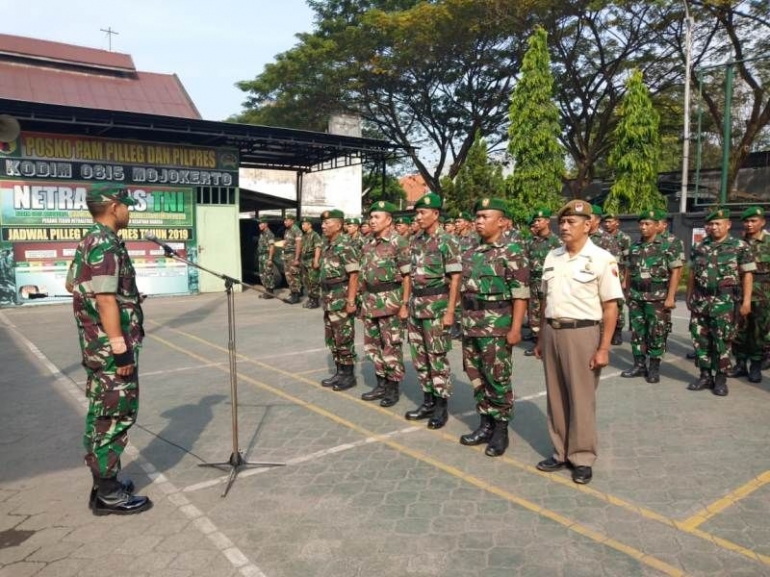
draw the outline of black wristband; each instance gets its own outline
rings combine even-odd
[[[113,357],[116,367],[120,368],[122,367],[129,366],[134,364],[134,357],[133,352],[129,349],[122,353],[117,354],[113,353]]]

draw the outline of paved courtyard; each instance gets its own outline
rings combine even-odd
[[[286,462],[285,467],[243,469],[226,498],[221,498],[226,473],[197,465],[229,459],[232,445],[226,302],[223,294],[148,299],[145,304],[147,336],[141,358],[141,409],[123,465],[141,492],[152,497],[156,507],[142,515],[93,517],[86,506],[91,476],[82,464],[83,376],[70,305],[28,306],[0,311],[0,576],[237,576],[294,577],[317,576],[536,576],[770,575],[770,373],[759,386],[731,379],[728,398],[684,389],[697,372],[684,355],[690,349],[685,308],[680,302],[660,385],[620,378],[619,373],[632,363],[629,344],[614,348],[598,393],[600,453],[590,486],[574,485],[567,470],[547,476],[533,467],[551,451],[545,421],[546,403],[541,363],[514,350],[516,404],[510,448],[503,458],[487,458],[482,448],[461,447],[457,438],[478,423],[457,345],[450,357],[455,376],[448,426],[435,432],[402,417],[421,397],[409,362],[402,401],[387,410],[358,398],[374,382],[370,363],[360,359],[357,387],[339,394],[318,385],[331,365],[324,345],[321,313],[246,294],[236,294],[240,445],[249,460]]]

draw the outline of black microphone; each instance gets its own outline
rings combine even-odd
[[[167,257],[168,256],[178,256],[177,252],[171,247],[167,244],[158,239],[154,234],[148,233],[144,237],[145,239],[153,242],[157,244],[162,247]]]

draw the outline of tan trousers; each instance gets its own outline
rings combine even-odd
[[[592,466],[597,455],[596,412],[596,392],[599,382],[600,370],[589,370],[589,362],[600,343],[600,326],[569,329],[556,329],[545,323],[540,340],[544,363],[547,397],[548,426],[554,449],[553,457],[561,462],[568,460],[575,466]]]

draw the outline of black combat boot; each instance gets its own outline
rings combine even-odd
[[[617,345],[621,345],[623,343],[622,332],[622,327],[618,325],[615,329],[611,340],[611,344],[617,346]]]
[[[509,445],[508,428],[508,421],[495,420],[494,423],[494,431],[485,451],[485,455],[492,457],[500,456],[504,454]]]
[[[271,299],[275,298],[274,290],[270,289],[265,289],[265,291],[261,293],[259,298],[264,299]]]
[[[745,359],[736,359],[735,365],[731,368],[727,370],[726,375],[731,378],[737,378],[749,375],[747,368]]]
[[[626,370],[621,373],[621,377],[626,378],[632,378],[642,376],[647,376],[646,357],[641,355],[634,357],[634,364],[632,368]]]
[[[300,294],[295,292],[291,292],[289,298],[284,301],[288,304],[298,304],[300,301]]]
[[[333,391],[343,391],[355,387],[357,383],[356,377],[354,371],[355,366],[351,364],[352,365],[341,365],[338,381],[332,385]]]
[[[534,350],[538,343],[538,337],[537,335],[533,335],[532,340],[533,342],[533,346],[529,349],[525,350],[524,355],[530,357],[530,356],[534,356]]]
[[[646,377],[646,382],[651,383],[660,383],[660,375],[659,371],[661,360],[660,358],[650,358],[649,367]]]
[[[687,389],[693,391],[699,391],[708,388],[713,388],[714,384],[714,381],[711,374],[709,369],[700,369],[700,375],[698,380],[688,385]]]
[[[316,309],[320,307],[320,305],[318,299],[314,297],[312,297],[307,300],[306,308],[311,309]]]
[[[725,373],[720,372],[715,375],[714,379],[713,394],[719,396],[727,396],[728,392],[727,382],[727,378]]]
[[[325,379],[321,380],[321,385],[324,387],[330,387],[334,385],[338,380],[340,376],[340,363],[335,363],[335,371],[333,375]]]
[[[460,322],[455,322],[452,326],[450,330],[450,339],[457,340],[462,338],[462,331]]]
[[[421,420],[429,417],[433,415],[435,407],[435,401],[436,399],[431,392],[424,392],[424,398],[423,403],[414,410],[405,412],[405,418],[408,420]]]
[[[761,370],[766,370],[770,369],[770,352],[766,352],[761,362]]]
[[[691,351],[693,352],[689,352],[686,354],[686,358],[689,360],[693,360],[697,358],[697,353],[696,355],[695,351]]]
[[[761,361],[757,360],[752,360],[749,367],[748,378],[749,382],[754,383],[760,383],[762,380]]]
[[[122,483],[115,478],[110,478],[106,479],[99,479],[98,483],[97,492],[92,510],[94,515],[99,516],[112,514],[125,515],[139,513],[148,510],[153,506],[152,502],[148,497],[133,495],[126,491]]]
[[[385,380],[385,393],[379,405],[386,408],[394,405],[398,402],[400,397],[399,390],[400,381],[395,381]]]
[[[427,425],[428,429],[440,429],[445,425],[448,419],[448,399],[443,397],[438,397],[435,402],[435,406],[432,417],[430,419]]]
[[[93,509],[95,502],[98,490],[99,481],[99,477],[92,474],[93,481],[92,488],[90,493],[89,502],[89,509]],[[135,489],[134,483],[129,479],[123,481],[119,481],[124,491],[128,493],[133,494]]]
[[[494,428],[494,420],[491,416],[484,414],[480,414],[480,424],[477,429],[470,433],[460,436],[460,444],[469,446],[473,446],[489,442],[492,436]]]
[[[376,384],[375,388],[370,391],[366,392],[361,395],[361,399],[367,401],[372,401],[376,400],[381,399],[385,396],[386,390],[386,380],[384,376],[376,375],[377,384]]]

